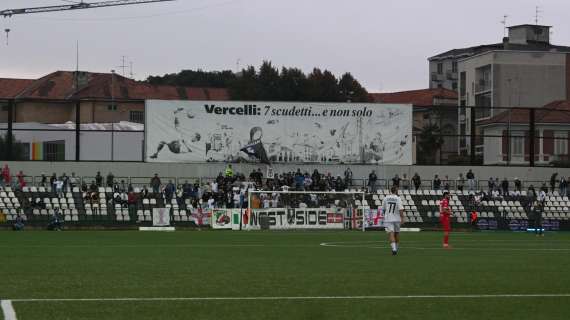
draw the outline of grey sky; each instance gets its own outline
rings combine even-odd
[[[276,66],[297,66],[308,72],[314,66],[333,71],[337,75],[349,70],[371,92],[404,90],[428,87],[427,57],[454,48],[502,41],[503,31],[500,22],[504,14],[509,14],[508,25],[533,23],[535,6],[540,5],[542,11],[539,23],[554,26],[552,38],[555,44],[570,45],[570,1],[566,0],[490,0],[468,1],[446,0],[352,0],[179,0],[174,2],[43,14],[20,15],[8,19],[0,18],[0,29],[10,28],[10,45],[5,46],[5,33],[1,33],[0,58],[0,77],[36,78],[56,70],[73,70],[75,66],[75,41],[80,40],[80,69],[97,72],[108,72],[112,69],[120,70],[121,56],[126,54],[134,63],[135,78],[144,80],[147,76],[200,68],[206,70],[236,69],[236,63],[239,58],[241,66],[252,65],[259,66],[264,59],[271,60]],[[0,9],[59,4],[65,3],[57,0],[1,0]]]

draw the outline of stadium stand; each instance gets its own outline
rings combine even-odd
[[[157,194],[147,187],[150,178],[119,178],[109,186],[96,186],[94,182],[87,186],[87,181],[93,181],[93,177],[80,178],[81,186],[71,186],[68,181],[60,193],[42,177],[26,179],[27,185],[23,187],[16,185],[0,187],[0,212],[4,213],[8,224],[20,216],[30,225],[46,225],[54,216],[58,216],[68,225],[94,225],[111,226],[151,224],[153,208],[168,208],[173,223],[194,225],[190,215],[197,210],[211,208],[226,208],[239,207],[239,199],[234,196],[251,188],[267,190],[268,206],[272,206],[271,201],[277,201],[271,190],[342,191],[366,191],[365,200],[355,200],[355,206],[374,209],[380,207],[384,197],[389,194],[386,181],[380,181],[377,192],[372,193],[364,187],[348,186],[342,178],[323,175],[316,171],[312,175],[302,174],[303,179],[299,178],[300,172],[285,173],[274,179],[263,179],[262,175],[252,173],[248,179],[241,173],[227,178],[221,174],[215,178],[196,179],[192,184],[185,178],[165,178],[174,181],[175,194],[168,194],[164,184]],[[510,221],[529,219],[532,199],[526,191],[510,191],[502,194],[496,190],[483,190],[479,187],[477,193],[450,189],[451,199],[450,203],[455,223],[468,224],[471,211],[476,211],[481,219]],[[444,190],[422,189],[410,189],[406,187],[399,192],[403,200],[407,222],[413,224],[437,224],[439,216],[439,203]],[[570,220],[570,201],[567,195],[560,195],[558,191],[549,190],[544,205],[544,219],[561,222]],[[321,194],[310,199],[287,203],[291,207],[332,207],[339,204],[335,196]]]

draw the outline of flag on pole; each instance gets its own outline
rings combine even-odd
[[[267,164],[271,164],[267,156],[266,150],[264,148],[262,143],[261,142],[257,142],[246,146],[239,150],[247,154],[252,157],[254,157],[258,159],[263,163]]]

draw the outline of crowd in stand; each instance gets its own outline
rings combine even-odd
[[[73,173],[69,176],[64,172],[60,177],[55,173],[48,177],[43,173],[39,180],[39,186],[48,187],[55,196],[64,197],[65,193],[77,188],[82,192],[84,202],[94,204],[100,201],[100,187],[111,188],[113,196],[106,198],[109,206],[120,205],[134,210],[143,199],[162,199],[166,202],[192,208],[221,207],[231,208],[247,205],[247,191],[251,189],[269,191],[261,197],[254,199],[256,206],[263,207],[275,206],[279,196],[275,191],[342,191],[353,187],[353,175],[351,169],[347,168],[343,175],[334,176],[330,173],[323,174],[316,169],[311,173],[298,170],[265,176],[260,169],[252,171],[247,177],[242,173],[235,172],[229,164],[224,171],[207,183],[190,182],[186,181],[177,185],[171,180],[165,184],[156,173],[150,180],[148,186],[136,187],[124,180],[118,181],[111,172],[104,178],[99,171],[91,182],[82,180]],[[464,174],[460,173],[456,179],[450,179],[446,174],[442,180],[436,173],[428,189],[439,190],[448,190],[452,189],[472,193],[476,193],[484,187],[479,185],[473,172],[470,170]],[[487,191],[484,196],[493,199],[501,198],[507,195],[520,195],[523,188],[522,181],[516,177],[513,181],[490,177],[487,184]],[[530,185],[527,190],[529,194],[535,195],[542,191],[546,193],[557,190],[561,196],[566,196],[568,191],[568,181],[556,173],[550,177],[550,187],[545,183],[537,187]],[[396,175],[382,187],[388,187],[388,183],[401,189],[421,190],[425,184],[419,174],[415,173],[410,179],[406,174]],[[26,185],[26,176],[20,170],[13,179],[8,166],[4,165],[0,173],[0,186],[11,186],[15,190],[22,190]],[[375,171],[370,171],[367,182],[367,191],[375,193],[379,186],[378,179]],[[42,207],[41,201],[30,205],[37,207]]]

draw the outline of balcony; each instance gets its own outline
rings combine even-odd
[[[446,76],[447,80],[456,80],[458,79],[458,75],[457,72],[453,72],[449,70],[446,72]]]
[[[492,90],[492,86],[491,81],[483,80],[485,79],[480,79],[475,85],[475,94],[483,93],[488,92]]]
[[[443,74],[439,74],[436,72],[432,72],[430,77],[431,81],[436,82],[444,81],[443,80]]]

